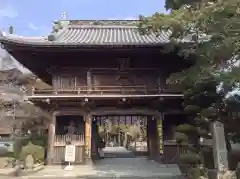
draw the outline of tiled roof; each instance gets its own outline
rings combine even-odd
[[[137,26],[134,24],[127,25],[117,24],[110,25],[106,24],[102,25],[102,24],[68,24],[61,29],[56,33],[51,34],[47,37],[37,37],[39,38],[33,37],[31,38],[27,37],[23,37],[11,35],[4,35],[0,37],[0,43],[6,41],[15,43],[39,45],[65,45],[63,46],[74,45],[84,46],[99,45],[119,46],[130,45],[153,45],[164,44],[169,43],[169,38],[171,34],[171,31],[159,33],[157,37],[155,33],[152,33],[147,35],[143,35],[139,33]]]
[[[55,36],[56,40],[55,41],[60,43],[83,44],[88,45],[86,44],[93,45],[130,45],[149,44],[164,43],[168,43],[169,39],[170,33],[164,32],[160,34],[157,38],[156,34],[142,35],[139,33],[137,27],[131,26],[85,26],[79,27],[75,26],[70,26],[70,27],[61,31]]]

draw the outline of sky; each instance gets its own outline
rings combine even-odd
[[[0,0],[0,31],[8,31],[9,26],[12,25],[14,28],[14,33],[19,35],[26,36],[43,36],[49,34],[52,28],[52,22],[55,20],[60,20],[63,12],[67,12],[67,19],[71,20],[86,19],[92,20],[97,19],[97,20],[132,19],[137,19],[139,15],[149,16],[156,12],[165,12],[164,5],[165,0],[98,0]]]

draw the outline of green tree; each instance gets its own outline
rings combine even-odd
[[[225,125],[225,132],[228,152],[232,150],[228,137],[239,136],[237,126],[239,116],[232,117],[231,112],[238,111],[236,102],[232,99],[226,99],[225,97],[228,92],[239,86],[240,74],[238,63],[240,50],[240,33],[239,29],[240,25],[240,0],[234,0],[225,1],[219,0],[166,0],[165,8],[171,11],[169,14],[156,13],[150,17],[146,17],[140,16],[139,30],[143,33],[150,33],[154,32],[158,34],[168,30],[172,32],[170,39],[170,45],[167,46],[168,50],[179,49],[179,55],[185,57],[185,60],[195,58],[195,63],[190,68],[178,73],[172,74],[168,80],[168,83],[179,84],[184,92],[184,107],[189,117],[191,122],[178,127],[179,141],[186,141],[194,145],[195,150],[190,149],[191,152],[190,159],[195,158],[195,164],[201,157],[201,151],[199,143],[197,139],[201,136],[208,137],[209,124],[215,120],[221,120]],[[184,40],[189,42],[183,44],[179,43],[179,40]],[[197,157],[192,157],[193,150],[195,153]]]
[[[189,69],[179,73],[172,75],[169,81],[172,83],[178,83],[188,85],[212,76],[219,77],[221,74],[222,81],[228,84],[234,85],[238,82],[240,77],[238,67],[234,66],[239,55],[240,39],[239,32],[240,0],[235,0],[223,1],[219,0],[215,1],[208,1],[202,0],[189,2],[182,0],[171,1],[173,0],[167,0],[165,5],[173,11],[168,14],[155,13],[152,17],[140,17],[141,23],[139,24],[140,30],[147,33],[153,31],[159,33],[163,30],[171,30],[172,32],[171,39],[172,47],[181,47],[180,54],[186,57],[193,55],[197,62]],[[179,39],[185,39],[191,41],[188,46],[187,44],[182,45],[177,43]],[[177,2],[178,5],[170,5],[172,2]]]

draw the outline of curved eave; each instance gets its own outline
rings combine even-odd
[[[0,37],[0,43],[2,43],[4,45],[12,45],[22,47],[27,47],[34,48],[32,47],[49,48],[76,48],[85,49],[89,48],[93,49],[104,48],[125,48],[123,49],[130,48],[151,48],[162,47],[166,45],[171,43],[172,42],[160,43],[114,43],[101,43],[97,44],[91,43],[92,44],[86,43],[74,43],[64,42],[44,41],[30,41],[18,39],[12,39],[5,37]],[[184,45],[190,45],[193,43],[191,42],[179,42],[179,44]]]

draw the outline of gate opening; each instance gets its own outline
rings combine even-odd
[[[147,135],[147,116],[131,115],[109,115],[107,116],[93,116],[93,128],[92,126],[93,134],[93,142],[94,148],[98,149],[102,149],[104,154],[104,158],[114,157],[119,158],[125,158],[139,156],[148,156]]]

